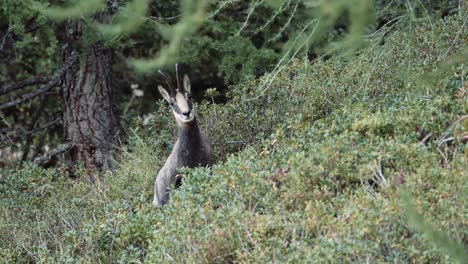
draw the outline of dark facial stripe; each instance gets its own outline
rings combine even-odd
[[[182,115],[182,111],[181,110],[177,104],[178,103],[174,103],[172,106],[172,109],[177,113],[181,115]],[[193,109],[193,103],[191,99],[188,99],[187,102],[188,107],[191,112]]]

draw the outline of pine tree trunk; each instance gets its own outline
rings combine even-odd
[[[86,170],[92,182],[102,172],[113,169],[116,148],[120,145],[124,137],[124,133],[120,123],[120,119],[115,106],[111,79],[112,67],[112,51],[101,42],[97,41],[87,47],[80,57],[82,61],[73,66],[66,72],[62,88],[62,101],[64,140],[72,143],[72,149],[67,155],[67,160],[71,162],[71,165],[82,164]],[[70,22],[66,27],[69,46],[64,51],[64,60],[71,54],[73,43],[76,38],[79,25]]]

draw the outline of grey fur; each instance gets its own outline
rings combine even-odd
[[[176,187],[181,183],[181,179],[178,175],[177,168],[186,167],[191,168],[199,166],[210,166],[215,162],[214,153],[211,144],[205,135],[200,131],[196,117],[188,123],[177,122],[178,128],[178,138],[170,155],[159,172],[154,185],[154,200],[153,202],[155,206],[162,206],[168,202],[170,197],[170,192],[172,188]]]

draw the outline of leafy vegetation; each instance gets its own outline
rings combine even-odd
[[[468,242],[467,173],[467,124],[466,65],[460,60],[467,52],[466,17],[455,15],[420,23],[409,16],[401,17],[395,25],[368,36],[369,45],[354,55],[323,57],[310,62],[307,58],[292,61],[285,66],[256,80],[248,79],[230,89],[227,103],[213,103],[217,91],[209,90],[206,95],[213,98],[198,105],[201,124],[214,142],[219,162],[212,168],[184,169],[185,183],[173,193],[170,204],[158,210],[151,206],[152,186],[157,170],[161,167],[174,139],[174,126],[166,105],[161,102],[156,105],[155,118],[149,122],[136,118],[132,127],[128,146],[122,151],[119,168],[94,184],[64,179],[67,172],[60,168],[45,169],[26,164],[15,170],[3,170],[0,186],[0,258],[7,263],[24,262],[204,262],[213,263],[236,262],[302,262],[307,259],[322,262],[406,262],[415,263],[454,262],[466,259],[466,246]],[[454,247],[444,249],[446,242]]]
[[[382,37],[403,18],[430,22],[429,16],[462,15],[461,1],[380,0],[376,1],[360,0],[355,5],[346,0],[321,1],[301,0],[238,1],[234,0],[206,1],[167,1],[127,0],[111,1],[69,0],[65,1],[45,0],[4,0],[0,8],[1,61],[0,68],[0,81],[2,85],[19,82],[37,76],[42,77],[51,76],[63,63],[63,48],[72,46],[64,43],[64,19],[68,17],[81,22],[79,40],[73,41],[83,61],[87,46],[101,39],[112,49],[114,54],[112,84],[117,106],[127,129],[131,126],[133,117],[153,112],[153,102],[159,98],[156,87],[158,83],[165,83],[156,75],[141,77],[130,62],[138,61],[143,71],[162,65],[172,68],[174,62],[189,64],[196,98],[200,98],[206,89],[214,87],[223,95],[229,90],[229,85],[245,82],[271,71],[271,78],[286,68],[293,58],[308,56],[311,60],[322,56],[327,57],[346,50],[348,55],[369,43],[359,37],[379,29],[374,36]],[[38,96],[20,106],[7,108],[0,113],[0,123],[3,142],[7,141],[10,148],[4,151],[6,166],[13,167],[21,161],[31,160],[64,142],[61,123],[52,121],[60,119],[62,110],[59,89],[53,88],[47,95],[45,102]],[[39,83],[14,92],[0,95],[0,101],[5,102],[38,89]],[[133,91],[130,87],[136,84],[145,95],[131,100]],[[42,131],[42,124],[48,124],[47,133],[26,134],[24,130]],[[110,15],[106,18],[100,17],[99,12],[103,12],[107,3]],[[262,84],[266,88],[272,85],[273,78]],[[214,101],[223,103],[226,97],[220,96]],[[327,23],[317,23],[317,18]]]

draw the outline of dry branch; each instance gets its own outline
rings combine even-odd
[[[32,78],[22,81],[15,83],[8,84],[0,88],[0,96],[17,90],[22,89],[29,86],[39,84],[44,84],[50,81],[49,79],[41,77],[32,77]]]
[[[41,96],[41,101],[40,105],[36,110],[29,125],[29,131],[33,131],[38,121],[40,116],[43,112],[46,105],[46,101],[47,97],[44,95]],[[29,153],[29,152],[33,138],[33,134],[31,134],[26,136],[26,142],[23,147],[23,150],[22,161],[25,161]]]
[[[19,104],[25,101],[33,98],[49,90],[53,87],[57,86],[60,82],[62,77],[66,71],[73,65],[77,62],[78,58],[77,52],[72,52],[68,60],[57,70],[52,78],[45,84],[35,91],[30,93],[19,95],[17,99],[1,104],[0,105],[0,110],[2,110]]]
[[[19,135],[15,136],[12,134],[8,134],[4,135],[0,134],[0,149],[7,147],[13,144],[14,141],[22,137],[30,135],[34,133],[38,132],[55,125],[61,122],[62,118],[60,117],[55,119],[33,130],[22,133]],[[9,131],[13,131],[15,130],[11,130]]]
[[[54,149],[50,151],[42,156],[35,159],[34,158],[34,163],[38,165],[42,165],[47,163],[49,162],[56,156],[66,152],[72,148],[73,144],[69,142],[70,143],[65,143],[60,145]]]

